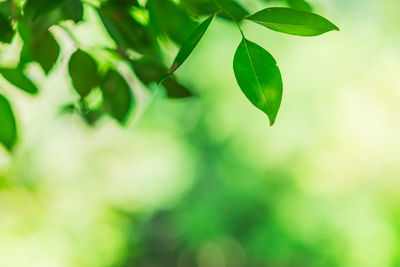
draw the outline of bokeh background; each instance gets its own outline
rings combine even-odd
[[[5,267],[243,267],[295,267],[308,266],[373,267],[400,266],[400,57],[399,46],[400,6],[398,0],[311,0],[316,11],[337,24],[342,30],[314,38],[302,38],[279,34],[249,23],[243,24],[248,37],[274,54],[284,77],[284,99],[276,124],[269,128],[267,117],[249,103],[235,82],[232,67],[233,55],[241,37],[234,25],[220,19],[216,20],[192,56],[177,73],[182,82],[193,89],[200,96],[186,100],[167,100],[154,84],[154,95],[139,95],[138,107],[125,129],[110,119],[104,118],[94,127],[90,127],[77,116],[60,114],[59,107],[75,97],[66,75],[64,63],[46,79],[31,69],[42,93],[35,97],[25,95],[2,79],[0,90],[10,96],[19,124],[19,143],[12,155],[0,148],[0,266]],[[89,24],[83,23],[76,32],[88,45],[108,41]],[[72,51],[67,39],[58,29],[53,29],[58,39],[63,40],[63,49]],[[255,11],[264,5],[249,0],[246,4]],[[3,52],[2,58],[13,57],[15,50]],[[172,46],[171,60],[177,50]]]

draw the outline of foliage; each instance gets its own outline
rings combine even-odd
[[[260,46],[246,39],[239,23],[245,19],[262,25],[272,30],[297,36],[315,36],[338,28],[326,19],[310,12],[312,7],[303,0],[287,0],[288,7],[268,8],[250,15],[246,7],[233,0],[149,0],[145,1],[133,0],[86,0],[8,0],[0,2],[0,41],[7,45],[11,45],[21,38],[23,43],[17,64],[13,66],[1,66],[0,72],[7,81],[26,92],[32,94],[37,94],[38,88],[25,73],[27,66],[36,62],[47,76],[60,64],[60,59],[68,56],[53,33],[55,28],[62,29],[74,39],[77,50],[69,58],[69,76],[77,94],[77,103],[69,103],[66,107],[82,116],[91,125],[106,113],[121,123],[126,123],[135,102],[130,85],[118,71],[118,62],[127,63],[140,81],[147,86],[153,83],[161,83],[165,88],[168,96],[172,98],[180,98],[192,96],[190,90],[176,80],[174,73],[185,61],[195,49],[216,16],[227,20],[237,25],[243,37],[236,53],[233,66],[238,83],[247,98],[258,108],[268,115],[271,126],[275,121],[282,100],[282,82],[280,72],[273,57]],[[70,30],[91,17],[85,15],[89,10],[94,12],[104,28],[114,42],[114,47],[96,47],[117,59],[105,65],[104,60],[78,40],[73,38]],[[6,98],[1,95],[3,104],[1,117],[0,142],[10,149],[15,142],[16,136],[15,120]],[[164,66],[164,55],[159,42],[167,38],[181,47],[169,70]],[[90,95],[97,90],[101,92],[101,102],[93,105]],[[200,23],[203,16],[208,17]]]

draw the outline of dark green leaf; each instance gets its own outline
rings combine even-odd
[[[167,72],[167,68],[160,62],[156,60],[147,58],[143,58],[143,59],[135,61],[130,62],[133,69],[136,75],[145,85],[149,85],[153,82],[158,82],[162,76]],[[165,87],[168,98],[184,98],[194,96],[187,88],[182,85],[175,79],[174,75],[169,75],[163,82],[163,86]]]
[[[8,150],[11,150],[16,142],[17,138],[17,130],[15,118],[10,105],[7,99],[2,95],[0,95],[0,143],[4,145]]]
[[[289,8],[268,8],[254,14],[247,18],[252,21],[262,25],[272,30],[293,35],[304,36],[315,36],[334,30],[339,30],[339,28],[332,23],[326,19],[316,14]]]
[[[130,48],[138,52],[146,54],[154,54],[154,52],[156,45],[155,39],[153,38],[148,29],[144,26],[140,24],[132,18],[128,11],[124,9],[122,10],[111,5],[104,5],[100,8],[99,13],[100,17],[106,29],[110,35],[121,48],[126,49]]]
[[[155,33],[159,35],[166,34],[174,41],[180,44],[187,39],[187,34],[194,31],[193,30],[197,27],[197,23],[193,21],[189,15],[182,9],[170,0],[149,0],[146,5],[149,12],[150,21],[150,25],[155,32]]]
[[[218,4],[213,0],[182,0],[181,5],[185,8],[189,10],[196,15],[200,16],[201,15],[208,15],[220,12],[219,13],[218,16],[226,19],[231,20],[231,16],[237,21],[239,21],[249,14],[247,10],[244,8],[237,2],[233,0],[218,0]],[[221,7],[225,12],[221,12]],[[229,13],[230,16],[225,13]]]
[[[1,14],[0,15],[0,42],[9,43],[10,43],[12,39],[14,34],[14,30],[12,28],[10,23],[8,19]]]
[[[69,71],[74,87],[81,97],[84,97],[88,95],[92,88],[96,87],[99,83],[99,77],[97,65],[93,58],[85,52],[81,51],[82,50],[77,50],[71,57],[69,64]]]
[[[44,31],[43,33],[35,35],[31,41],[29,48],[30,56],[31,54],[32,59],[38,62],[46,73],[50,71],[57,60],[60,52],[60,48],[57,42],[49,31]]]
[[[36,94],[38,91],[37,87],[33,84],[31,80],[26,77],[21,68],[12,69],[14,68],[2,68],[1,67],[0,72],[5,79],[15,86],[23,90],[28,93],[32,94]]]
[[[28,0],[25,5],[24,8],[24,14],[31,19],[35,19],[41,16],[43,16],[57,8],[62,5],[65,0]]]
[[[77,23],[78,22],[82,20],[84,11],[82,2],[79,0],[68,0],[62,5],[61,9],[63,14],[64,19],[70,19]]]
[[[126,122],[127,117],[132,105],[133,105],[133,100],[130,88],[124,78],[118,73],[116,71],[110,70],[105,77],[101,85],[101,89],[103,93],[103,107],[104,111],[108,113],[117,120],[121,123]]]
[[[244,38],[243,39],[235,54],[233,66],[236,79],[241,89],[252,104],[267,114],[270,121],[270,125],[274,124],[281,102],[283,88],[281,74],[275,60],[268,52],[258,45]]]
[[[219,4],[221,7],[223,11],[218,15],[226,19],[231,19],[230,15],[231,16],[236,20],[234,21],[240,21],[249,14],[247,10],[245,9],[235,1],[222,0],[218,0]],[[228,13],[229,15],[225,14]]]
[[[179,68],[190,55],[193,51],[204,35],[213,19],[215,15],[211,16],[198,26],[189,38],[184,42],[175,59],[170,69],[167,74],[171,74]]]
[[[178,99],[191,97],[194,95],[188,89],[176,81],[177,80],[171,77],[168,77],[168,78],[164,80],[163,84],[166,90],[167,96],[170,98]]]

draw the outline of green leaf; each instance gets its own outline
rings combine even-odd
[[[153,54],[156,46],[156,41],[150,33],[149,29],[139,23],[133,19],[129,13],[129,10],[122,10],[110,4],[102,6],[98,11],[101,19],[106,29],[110,35],[114,40],[118,46],[124,49],[130,48],[140,53],[149,54]]]
[[[63,14],[64,19],[70,19],[74,21],[76,23],[82,20],[84,11],[82,2],[79,0],[68,0],[62,5],[61,9]]]
[[[25,5],[24,8],[24,15],[32,19],[35,19],[41,16],[43,16],[47,14],[62,5],[65,0],[28,0]]]
[[[233,17],[236,21],[240,21],[250,13],[237,2],[233,0],[218,0],[218,4],[213,0],[181,0],[181,4],[184,8],[189,10],[197,16],[215,14],[213,13],[218,13],[218,16],[225,19],[231,20],[231,17],[224,12],[219,12],[221,7]]]
[[[34,36],[29,45],[29,49],[32,59],[38,62],[46,73],[47,73],[51,70],[58,58],[60,52],[60,48],[57,42],[49,31],[45,31],[41,33]]]
[[[1,14],[0,15],[0,42],[6,43],[10,43],[14,35],[14,31],[12,28],[10,23],[8,19]]]
[[[219,4],[222,8],[225,12],[220,13],[219,16],[224,18],[227,19],[231,19],[231,16],[236,20],[234,21],[240,21],[249,14],[247,10],[245,9],[239,4],[235,1],[221,0],[218,1]],[[229,13],[230,15],[230,16],[229,16],[225,13],[226,12]]]
[[[175,42],[180,44],[184,42],[187,38],[187,34],[192,32],[198,25],[185,11],[185,10],[176,5],[173,1],[169,0],[148,0],[146,7],[149,11],[150,25],[154,32],[158,35],[166,34]]]
[[[163,64],[157,60],[149,58],[144,58],[135,61],[131,60],[130,62],[133,69],[137,77],[147,86],[153,82],[158,82],[162,76],[167,72],[167,68]],[[187,88],[179,83],[173,75],[169,75],[162,83],[166,90],[167,96],[170,98],[184,98],[193,96],[192,92]]]
[[[164,80],[163,84],[166,90],[166,91],[168,98],[177,99],[192,97],[193,95],[191,91],[190,91],[176,80],[171,76]]]
[[[312,8],[310,4],[304,0],[286,0],[288,6],[292,8],[304,11],[311,12],[312,10]]]
[[[133,104],[133,100],[130,88],[124,78],[118,73],[116,71],[110,70],[106,75],[101,85],[101,89],[103,93],[103,110],[108,113],[117,120],[121,123],[125,123],[129,112]]]
[[[283,86],[280,71],[272,55],[258,45],[244,38],[243,38],[235,54],[233,66],[236,79],[241,89],[252,104],[267,114],[269,118],[271,127],[274,123],[281,103]]]
[[[326,19],[316,14],[289,8],[268,8],[254,14],[247,18],[247,19],[257,23],[266,27],[272,30],[293,35],[304,36],[316,36],[334,30],[339,30],[339,28],[332,23]]]
[[[2,68],[1,67],[0,72],[4,78],[10,82],[10,83],[26,92],[31,94],[35,94],[38,92],[38,88],[34,85],[30,79],[28,79],[20,68],[12,69],[14,68]]]
[[[74,87],[81,97],[87,96],[91,90],[99,84],[99,77],[97,65],[93,58],[85,52],[81,50],[77,50],[71,57],[69,63],[69,71],[72,81]]]
[[[0,143],[4,145],[8,150],[11,150],[15,144],[17,139],[17,130],[15,118],[10,105],[7,99],[2,95],[0,95]]]
[[[170,69],[167,73],[167,76],[171,74],[179,68],[190,55],[193,51],[204,35],[213,19],[216,16],[215,15],[211,16],[199,25],[191,35],[183,44],[176,57]]]

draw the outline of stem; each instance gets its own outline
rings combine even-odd
[[[235,22],[243,38],[245,38],[245,36],[241,28],[240,24],[229,11],[226,10],[218,1],[219,0],[214,0],[215,4],[218,6],[221,11],[231,18],[231,20]]]

